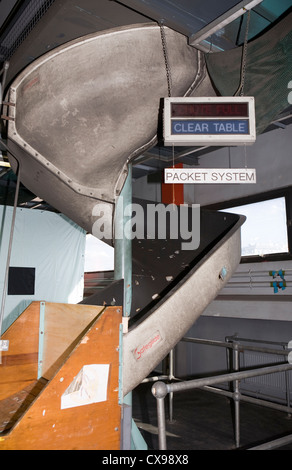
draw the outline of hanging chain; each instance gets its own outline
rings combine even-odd
[[[172,87],[171,72],[170,68],[168,55],[167,50],[166,37],[165,32],[164,25],[161,21],[160,26],[160,28],[162,44],[164,57],[165,63],[166,72],[168,89],[168,97],[171,97],[172,93]]]
[[[247,19],[245,35],[243,49],[242,63],[241,72],[241,82],[238,90],[236,94],[242,96],[244,95],[244,89],[246,74],[247,49],[248,47],[248,39],[250,20],[251,14],[251,10],[249,10],[247,15]],[[247,168],[247,151],[246,144],[244,144],[244,152],[245,168]]]
[[[160,30],[164,57],[166,73],[168,90],[168,97],[172,97],[172,84],[171,73],[167,49],[166,36],[163,21],[161,21],[160,26]],[[175,203],[175,196],[174,183],[172,186],[172,201],[174,205]],[[172,147],[172,151],[173,167],[174,169],[174,144]]]
[[[240,85],[236,93],[236,95],[244,96],[244,90],[246,71],[247,50],[248,44],[248,40],[249,28],[250,22],[251,10],[249,10],[247,16],[247,22],[246,26],[245,37],[243,47],[242,59],[241,72],[241,80]]]

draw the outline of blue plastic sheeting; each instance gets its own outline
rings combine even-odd
[[[6,295],[2,334],[32,301],[41,301],[76,304],[83,299],[84,279],[84,261],[86,232],[63,215],[44,211],[23,209],[17,208],[11,256],[10,267],[35,268],[35,278],[34,295]],[[4,281],[13,208],[8,206],[0,206],[0,301],[2,300]]]

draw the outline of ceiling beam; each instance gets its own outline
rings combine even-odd
[[[191,46],[198,47],[202,41],[209,37],[213,34],[222,29],[223,27],[232,22],[237,18],[243,15],[246,11],[250,10],[263,1],[261,0],[244,0],[213,21],[196,33],[190,36],[189,43]]]

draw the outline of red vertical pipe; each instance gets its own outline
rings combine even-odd
[[[171,184],[167,183],[167,185],[164,181],[164,175],[163,173],[161,188],[161,202],[165,204],[174,204],[179,205],[184,204],[184,185],[182,184]],[[179,164],[175,164],[173,168],[183,168],[183,164],[181,163],[177,163]]]

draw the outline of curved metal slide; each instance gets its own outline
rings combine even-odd
[[[128,173],[128,165],[147,149],[155,145],[161,134],[161,101],[168,93],[168,87],[160,27],[155,24],[146,24],[93,34],[68,43],[46,54],[31,64],[14,80],[9,89],[7,112],[8,120],[7,136],[11,165],[15,172],[19,171],[22,184],[92,234],[101,206],[104,211],[104,241],[114,246],[115,207]],[[131,314],[128,331],[123,334],[123,393],[126,394],[142,381],[177,343],[229,279],[240,261],[240,227],[244,219],[237,215],[200,211],[200,244],[195,250],[182,250],[182,238],[172,239],[169,235],[162,239],[134,239],[132,247],[133,292]],[[205,94],[214,95],[202,53],[188,45],[185,36],[165,27],[168,60],[171,70],[172,96],[199,96]],[[116,282],[100,294],[85,301],[94,305],[119,302],[120,282]]]

